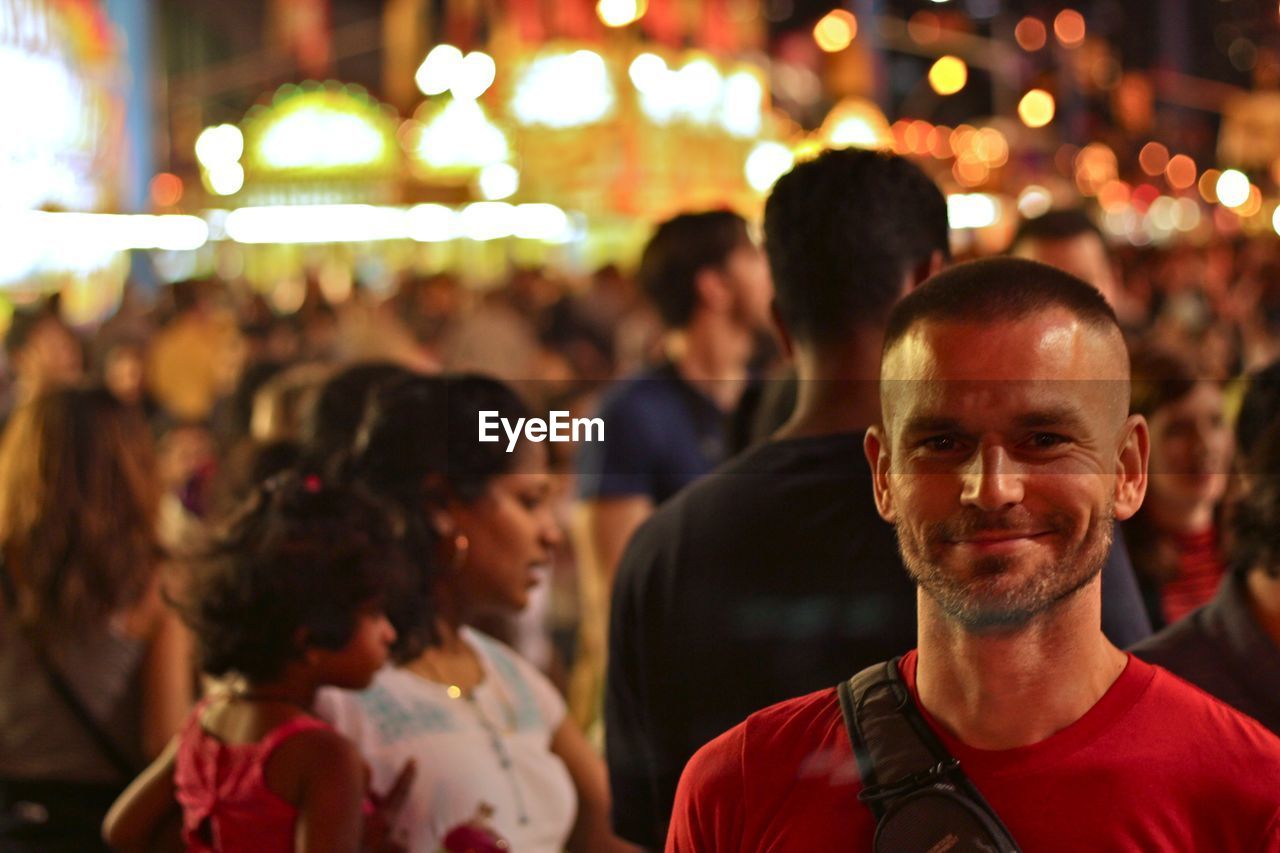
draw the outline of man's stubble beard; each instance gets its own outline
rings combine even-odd
[[[1016,630],[1070,598],[1090,583],[1102,571],[1112,544],[1115,519],[1113,506],[1108,505],[1103,513],[1092,518],[1083,541],[1054,564],[1040,566],[1016,587],[1001,590],[1000,585],[1015,558],[1004,556],[982,558],[974,562],[967,577],[956,577],[927,557],[928,546],[900,524],[896,526],[900,552],[910,578],[932,598],[948,617],[972,632],[996,632]]]

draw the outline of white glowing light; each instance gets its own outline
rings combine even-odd
[[[552,204],[533,203],[518,205],[515,209],[515,216],[513,230],[514,235],[521,238],[538,240],[549,243],[567,243],[572,237],[572,229],[567,213]]]
[[[756,191],[762,193],[767,192],[779,178],[794,166],[794,155],[786,146],[776,142],[762,142],[755,146],[745,161],[744,171],[748,184]]]
[[[504,202],[477,202],[464,207],[459,214],[459,229],[460,235],[472,240],[483,241],[508,237],[515,233],[516,222],[515,207]]]
[[[459,49],[449,44],[440,44],[429,52],[415,74],[415,82],[421,92],[429,96],[441,94],[449,90],[463,61],[463,55]]]
[[[1191,198],[1179,198],[1175,206],[1174,215],[1175,228],[1185,232],[1194,230],[1201,222],[1201,212],[1199,204]]]
[[[0,231],[6,240],[6,250],[0,253],[0,281],[15,281],[31,273],[43,270],[57,270],[83,273],[101,269],[112,262],[121,251],[136,250],[194,251],[208,242],[207,224],[198,217],[182,215],[124,215],[12,210],[0,213]]]
[[[1033,219],[1048,213],[1052,206],[1052,195],[1048,189],[1039,185],[1029,185],[1019,194],[1016,205],[1019,212],[1025,219]]]
[[[971,194],[952,194],[947,197],[947,206],[949,223],[952,229],[976,229],[993,225],[999,220],[1001,209],[1000,201],[992,195],[978,193]]]
[[[836,147],[846,147],[875,148],[880,146],[881,142],[880,136],[873,125],[867,119],[860,116],[851,116],[837,122],[832,128],[830,138],[831,146]]]
[[[355,167],[376,164],[386,157],[388,143],[386,137],[360,116],[336,111],[301,110],[285,117],[268,128],[258,146],[259,155],[265,164],[275,169]]]
[[[455,97],[466,100],[473,100],[479,97],[491,86],[496,78],[496,64],[492,57],[482,52],[474,51],[467,54],[455,71],[449,89]]]
[[[196,157],[200,164],[208,169],[238,161],[244,152],[244,137],[239,128],[229,123],[205,128],[196,139],[195,148]]]
[[[666,62],[658,55],[646,52],[636,56],[631,63],[628,70],[629,77],[637,90],[642,93],[653,92],[666,85],[668,76],[670,72]]]
[[[508,163],[496,163],[483,168],[478,177],[478,185],[481,195],[487,200],[499,200],[507,198],[514,194],[519,188],[519,171]]]
[[[710,119],[721,98],[722,77],[715,66],[709,60],[699,59],[690,62],[676,72],[675,83],[681,96],[680,110],[690,118],[699,121],[706,121]]]
[[[1147,213],[1148,221],[1153,229],[1163,232],[1171,232],[1176,226],[1176,200],[1169,196],[1162,195],[1153,201],[1149,207]]]
[[[317,205],[313,206],[269,206],[240,208],[230,212],[224,225],[228,238],[241,243],[280,243],[284,244],[307,243],[367,242],[394,239],[403,239],[409,237],[407,213],[401,209],[366,205]]]
[[[1229,169],[1222,172],[1216,184],[1216,193],[1219,200],[1222,204],[1230,208],[1235,208],[1244,204],[1248,201],[1250,193],[1250,184],[1248,178],[1240,171],[1233,169]]]
[[[206,183],[211,192],[217,195],[232,195],[238,192],[243,186],[245,178],[244,168],[237,162],[216,164],[205,173]]]
[[[585,125],[600,121],[611,115],[615,107],[616,97],[603,57],[588,50],[579,50],[572,53],[546,56],[534,60],[516,82],[511,107],[512,113],[521,124],[564,128]]]
[[[763,115],[762,110],[764,90],[758,78],[752,73],[745,71],[737,71],[727,77],[723,89],[723,100],[720,111],[720,123],[732,135],[740,137],[753,137],[758,135],[762,125]]]
[[[643,14],[647,4],[642,0],[599,0],[596,7],[597,14],[602,23],[607,26],[616,28],[626,26],[638,20]]]
[[[423,128],[416,143],[417,154],[427,164],[438,169],[463,168],[478,168],[505,161],[509,158],[510,148],[503,131],[490,122],[481,106],[476,101],[452,100]]]
[[[420,204],[410,209],[406,215],[406,233],[411,239],[421,242],[446,242],[458,236],[457,214],[450,208],[437,204]]]

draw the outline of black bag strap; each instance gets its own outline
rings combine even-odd
[[[984,812],[997,832],[1001,851],[1018,851],[1018,847],[1002,821],[926,723],[901,676],[898,657],[869,667],[838,686],[837,690],[846,728],[852,744],[863,787],[858,799],[868,805],[879,822],[894,803],[911,794],[936,785],[948,787]]]
[[[0,556],[0,588],[11,615],[27,640],[52,690],[57,694],[91,739],[103,757],[127,780],[136,777],[141,770],[102,727],[55,664],[44,644],[30,626],[21,622],[18,615],[18,597],[16,587],[4,560]]]

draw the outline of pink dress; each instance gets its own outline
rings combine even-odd
[[[274,750],[288,738],[300,732],[331,727],[315,717],[299,716],[272,730],[257,743],[227,744],[203,729],[200,721],[208,698],[197,706],[184,727],[176,760],[175,777],[176,795],[183,811],[183,840],[189,851],[217,851],[292,852],[294,848],[295,826],[298,809],[269,788],[264,780],[264,768]]]

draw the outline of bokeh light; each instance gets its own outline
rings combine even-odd
[[[842,9],[837,9],[830,12],[817,22],[813,30],[813,36],[819,48],[826,52],[834,53],[844,50],[851,44],[857,33],[857,22],[852,13]]]
[[[1224,205],[1230,208],[1239,208],[1249,200],[1250,192],[1250,184],[1246,175],[1236,169],[1228,169],[1221,173],[1215,185],[1215,190],[1218,200]]]
[[[1165,170],[1166,178],[1172,188],[1183,190],[1187,189],[1195,184],[1197,175],[1197,168],[1194,160],[1186,154],[1177,154],[1170,158]]]
[[[1028,16],[1021,19],[1016,26],[1014,31],[1015,39],[1022,49],[1031,52],[1038,51],[1044,47],[1047,41],[1047,31],[1044,23],[1037,18]]]
[[[1032,89],[1023,96],[1018,105],[1018,114],[1023,123],[1031,128],[1039,128],[1048,125],[1053,119],[1056,107],[1053,95],[1042,89]]]
[[[1077,11],[1073,9],[1064,9],[1055,17],[1053,26],[1056,37],[1064,47],[1073,48],[1083,44],[1086,34],[1086,25],[1084,17]]]
[[[948,55],[940,58],[933,64],[928,73],[928,79],[931,86],[936,93],[945,96],[955,94],[965,87],[968,77],[968,69],[964,61],[954,56]]]

